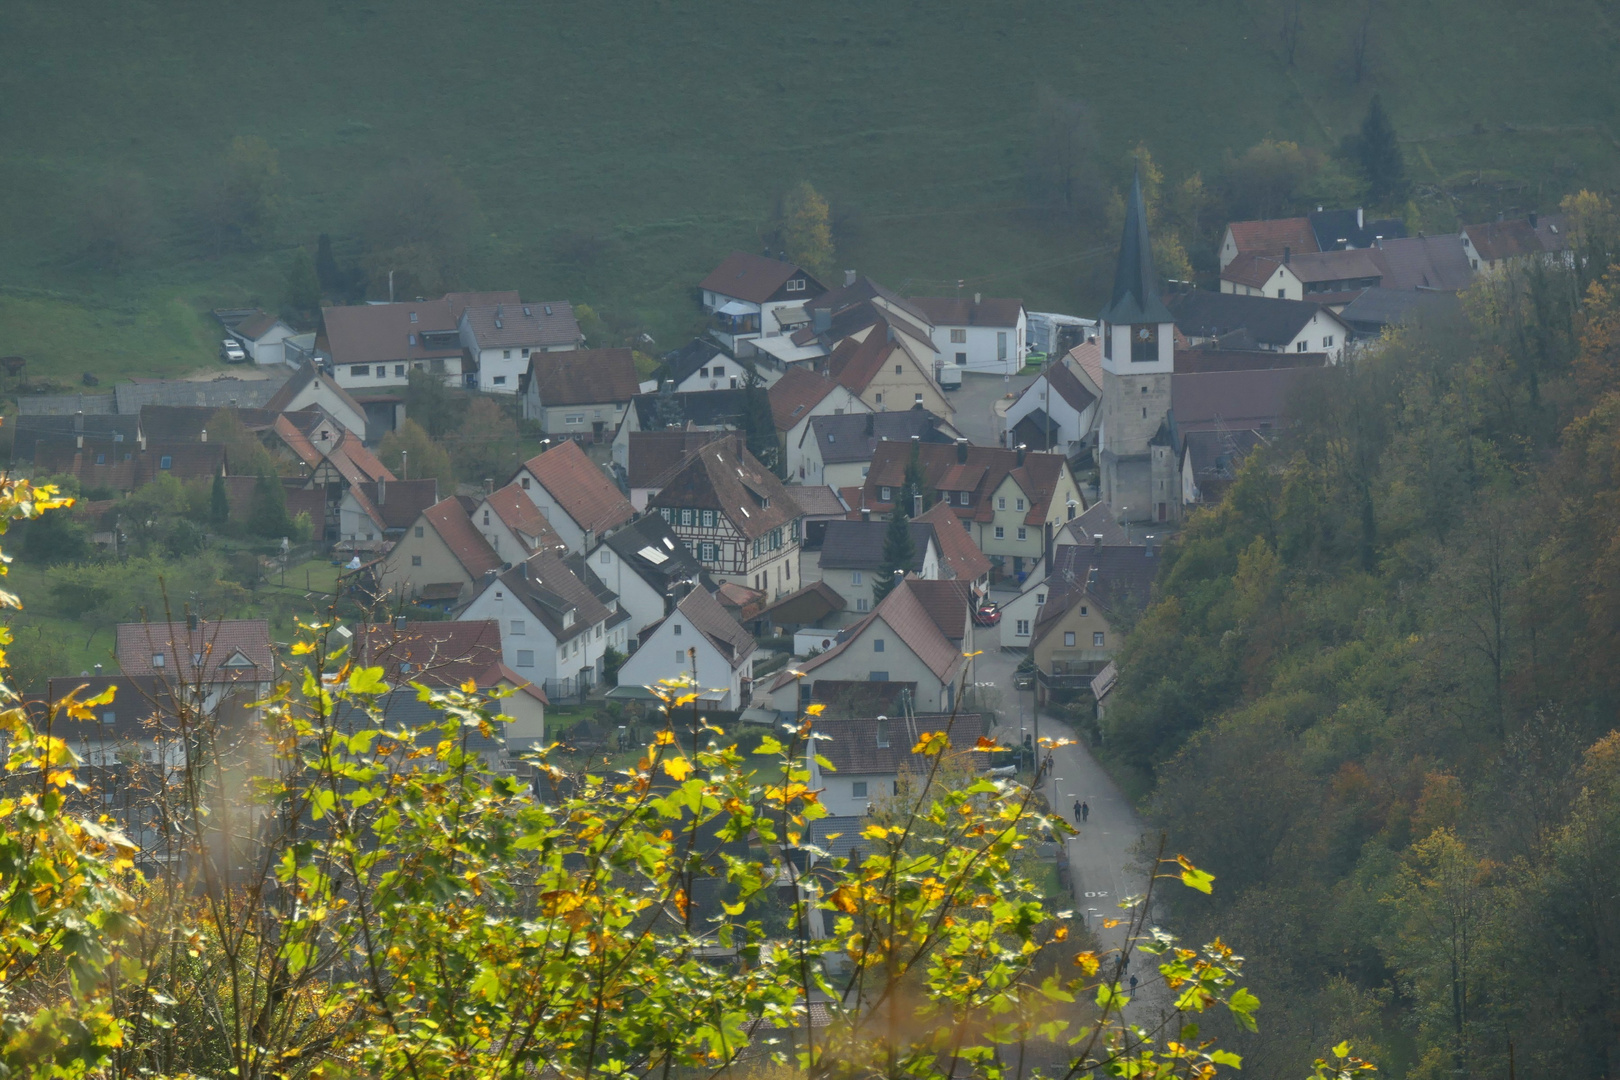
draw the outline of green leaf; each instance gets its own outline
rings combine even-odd
[[[336,797],[330,790],[322,788],[312,791],[310,799],[313,817],[317,820],[322,819],[336,807]]]
[[[1237,1054],[1223,1050],[1215,1050],[1210,1055],[1210,1060],[1217,1065],[1225,1065],[1235,1069],[1242,1069],[1242,1058]]]
[[[388,688],[385,678],[385,673],[383,667],[372,667],[362,668],[358,667],[351,671],[348,683],[348,687],[351,692],[359,694],[378,694],[386,692]]]

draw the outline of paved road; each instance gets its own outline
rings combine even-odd
[[[1000,434],[993,409],[994,403],[1009,392],[1017,393],[1034,380],[1034,376],[1015,375],[1007,377],[977,374],[964,374],[962,388],[950,392],[948,396],[956,412],[951,422],[975,445],[998,446]]]

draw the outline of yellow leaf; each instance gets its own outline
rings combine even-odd
[[[663,763],[663,767],[666,773],[677,782],[683,781],[691,772],[693,767],[690,761],[683,757],[666,759]]]
[[[1103,923],[1104,928],[1110,929],[1117,927],[1122,924],[1122,920],[1118,919],[1105,919]]]
[[[942,731],[925,732],[912,749],[911,753],[931,756],[935,756],[948,749],[950,744],[948,735]]]
[[[838,910],[847,914],[853,914],[859,909],[854,896],[848,888],[841,886],[827,896],[827,900]]]
[[[1068,937],[1069,931],[1067,926],[1059,925],[1054,929],[1054,941],[1063,941]]]
[[[805,710],[807,715],[813,717],[821,716],[824,712],[826,707],[825,704],[818,703],[809,705]]]
[[[994,740],[986,736],[981,736],[976,740],[975,750],[991,751],[999,748]]]
[[[733,916],[741,915],[745,909],[745,905],[741,902],[734,904],[722,902],[722,906],[727,914]]]
[[[471,694],[476,693],[478,688],[475,681],[469,678],[462,684],[461,689],[464,693]]]
[[[656,732],[655,741],[657,745],[672,745],[676,739],[673,732],[668,730]]]
[[[1082,968],[1087,975],[1095,975],[1099,968],[1100,961],[1097,955],[1093,952],[1088,951],[1077,954],[1073,962]]]

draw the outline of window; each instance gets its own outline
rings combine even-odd
[[[1023,541],[1027,539],[1027,530],[1024,526],[1017,529],[1017,538],[1019,541]]]
[[[1296,352],[1304,353],[1307,349],[1307,342],[1302,339],[1296,343]]]
[[[525,347],[521,351],[521,356],[524,358],[529,358],[531,352],[530,348]]]
[[[1016,621],[1016,635],[1021,637],[1029,635],[1029,620],[1021,619]]]
[[[1105,636],[1104,632],[1099,631],[1093,633],[1093,647],[1104,647]]]
[[[1084,616],[1088,615],[1088,605],[1081,605],[1079,615]]]
[[[170,470],[172,467],[172,455],[163,455],[160,459],[160,470]]]
[[[599,640],[603,635],[603,624],[598,624],[595,628],[595,635]]]
[[[567,646],[565,644],[559,648],[559,661],[566,661],[568,654]]]
[[[370,365],[352,365],[350,369],[351,377],[366,377],[370,375]]]
[[[852,572],[851,577],[851,581],[852,585],[859,585],[863,584],[863,573],[857,570]]]
[[[1006,361],[1008,354],[1008,336],[1007,332],[1003,331],[997,333],[997,357],[998,361]]]
[[[1026,508],[1025,500],[1022,498],[1017,498],[1015,501],[1015,509],[1018,511],[1024,511]]]
[[[490,524],[490,511],[486,509],[482,513],[482,520],[484,525],[487,526]]]
[[[684,650],[680,649],[675,649],[675,663],[678,665],[684,664],[687,658]]]
[[[894,374],[898,376],[903,374],[903,366],[900,364],[896,364],[894,367]]]
[[[100,465],[106,465],[106,453],[97,453],[96,457],[95,464]]]
[[[566,414],[564,417],[564,422],[569,425],[580,424],[584,422],[584,413],[576,413],[574,414]]]
[[[970,497],[970,493],[966,491],[959,492],[959,505],[965,507],[969,505]]]
[[[661,507],[659,510],[660,516],[668,523],[673,523],[674,517],[671,509],[667,507]]]
[[[409,322],[412,324],[416,324],[418,321],[418,314],[414,311],[409,312]]]
[[[881,653],[885,651],[885,639],[879,638],[875,638],[873,644],[873,651],[877,653]]]
[[[1064,631],[1064,645],[1067,647],[1074,647],[1076,638],[1075,632],[1071,631]]]
[[[603,548],[599,556],[599,562],[603,565],[611,565],[611,552],[609,549]]]
[[[411,332],[408,336],[408,344],[413,347],[417,345],[417,335]]]
[[[415,538],[422,538],[424,535],[424,527],[419,525],[414,527],[414,534]]]
[[[521,478],[520,483],[522,490],[530,490],[530,478],[526,476]]]
[[[1281,299],[1286,299],[1286,288],[1279,288],[1277,291],[1277,297]]]
[[[693,511],[689,508],[682,508],[680,512],[681,522],[682,526],[691,526],[693,523]]]
[[[717,561],[717,545],[711,542],[705,542],[700,545],[700,560],[711,563]]]
[[[955,352],[955,361],[958,366],[965,366],[967,363],[967,356],[966,352]]]
[[[526,632],[524,620],[519,619],[515,619],[511,621],[511,633],[515,636],[525,636]]]
[[[709,378],[709,367],[701,367],[699,373],[701,378]]]
[[[1037,606],[1045,605],[1046,600],[1046,594],[1043,592],[1037,592],[1036,597],[1036,602]]]
[[[785,286],[785,290],[790,292],[795,291],[804,291],[806,287],[806,283],[805,279],[790,279]]]
[[[866,798],[868,787],[867,782],[863,781],[852,782],[852,797],[857,798]]]
[[[512,349],[503,349],[503,359],[512,359]]]
[[[856,599],[856,612],[867,612],[869,609],[869,599],[864,597],[860,597]]]
[[[1006,510],[1006,497],[997,497],[997,510]]]
[[[708,509],[701,511],[701,523],[703,527],[713,527],[715,524],[715,511]]]
[[[882,393],[877,393],[875,396],[875,403],[879,406],[883,406],[883,397]]]
[[[914,404],[923,404],[923,394],[920,392],[916,392],[914,395]]]
[[[532,650],[518,650],[516,653],[516,666],[520,668],[532,668],[534,665],[534,654]]]
[[[161,653],[154,653],[152,657],[152,666],[155,668],[164,668],[166,661],[165,654]]]
[[[494,385],[505,385],[508,376],[500,375],[493,377],[492,381]]]
[[[1323,337],[1322,341],[1322,345],[1324,349],[1333,347],[1335,339],[1333,335],[1328,335]]]
[[[682,636],[682,625],[678,623],[672,623],[672,634],[677,637]]]
[[[880,501],[887,502],[892,501],[892,492],[890,486],[880,486]]]
[[[995,539],[1005,539],[1005,528],[1001,526],[995,526]]]
[[[418,555],[413,555],[411,558],[411,565],[414,567],[420,567],[422,564],[422,556]]]
[[[954,328],[950,330],[950,342],[953,344],[966,344],[966,330]]]

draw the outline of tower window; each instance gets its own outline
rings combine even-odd
[[[1158,327],[1155,323],[1131,326],[1131,362],[1154,362],[1159,359],[1158,336]]]

